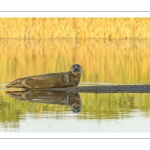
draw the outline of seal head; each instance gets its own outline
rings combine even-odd
[[[81,75],[82,73],[82,69],[80,65],[79,64],[75,64],[73,65],[72,65],[70,70],[72,74],[73,73],[75,75]]]

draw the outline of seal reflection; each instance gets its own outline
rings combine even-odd
[[[28,90],[26,91],[6,91],[6,94],[16,99],[26,101],[41,103],[54,104],[70,106],[72,112],[77,113],[79,113],[81,110],[82,106],[80,97],[79,93],[73,92],[75,93],[69,93],[58,91],[54,91],[38,90]]]

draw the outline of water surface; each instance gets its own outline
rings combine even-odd
[[[150,77],[149,73],[150,63],[150,40],[143,40],[139,39],[135,40],[90,40],[49,40],[47,39],[35,40],[4,39],[0,41],[0,51],[1,55],[0,60],[0,127],[0,132],[149,132],[150,118],[150,93],[78,93],[81,101],[81,111],[77,113],[72,112],[71,106],[65,99],[61,103],[58,101],[54,103],[50,102],[38,102],[37,98],[24,100],[18,99],[6,94],[7,89],[5,87],[6,84],[17,78],[33,75],[43,74],[47,73],[68,71],[73,63],[77,63],[81,64],[83,71],[82,77],[79,86],[100,85],[137,84],[150,84]],[[60,94],[58,94],[56,99],[60,100]]]

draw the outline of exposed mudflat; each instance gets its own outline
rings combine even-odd
[[[72,92],[90,93],[126,93],[124,92],[131,93],[149,93],[150,91],[150,85],[109,85],[105,86],[80,86],[76,87],[60,88],[55,88],[43,89],[39,89],[37,90],[42,90],[57,91]]]

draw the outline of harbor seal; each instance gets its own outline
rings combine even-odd
[[[70,71],[66,72],[55,73],[39,75],[35,76],[30,76],[22,78],[17,79],[11,82],[7,85],[6,84],[6,88],[22,88],[31,89],[48,88],[55,88],[70,87],[74,87],[78,85],[80,81],[82,70],[81,66],[78,64],[73,64],[71,67]]]
[[[62,105],[69,106],[72,112],[77,113],[79,113],[81,111],[82,107],[82,105],[79,93],[75,92],[71,93],[69,93],[58,91],[42,90],[28,90],[26,91],[6,91],[6,94],[16,99],[23,101],[25,101],[37,103],[42,103],[51,104]]]

